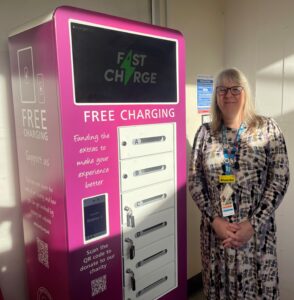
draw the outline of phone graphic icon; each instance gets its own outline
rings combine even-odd
[[[23,103],[36,103],[35,88],[34,68],[33,59],[33,52],[32,47],[28,47],[26,48],[20,49],[17,51],[18,63],[19,78],[20,92],[20,101]]]
[[[102,194],[91,197],[82,199],[83,207],[83,221],[84,243],[88,243],[102,238],[108,235],[109,222],[108,209],[108,194]]]

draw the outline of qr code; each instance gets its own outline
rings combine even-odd
[[[97,278],[91,281],[92,294],[92,298],[93,297],[98,294],[101,293],[107,289],[107,279],[106,275],[104,275],[102,276]]]
[[[42,264],[49,269],[48,249],[48,244],[43,241],[37,237],[36,239],[37,241],[37,245],[38,261]]]

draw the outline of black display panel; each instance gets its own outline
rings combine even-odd
[[[83,199],[83,205],[84,227],[84,242],[88,242],[94,239],[97,239],[107,234],[107,210],[106,195],[99,195],[94,197]]]
[[[75,100],[76,104],[99,103],[172,103],[178,102],[177,81],[177,41],[167,40],[110,29],[92,26],[71,22],[72,55],[73,63],[74,86]]]

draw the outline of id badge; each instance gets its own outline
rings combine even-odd
[[[231,216],[235,214],[232,199],[231,197],[233,193],[233,191],[232,187],[228,184],[226,184],[224,189],[221,193],[220,197],[221,199],[221,203],[222,213],[223,217],[226,217]]]
[[[222,183],[235,183],[236,179],[236,176],[234,175],[219,175],[219,182]]]

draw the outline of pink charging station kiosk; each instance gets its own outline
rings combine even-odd
[[[186,199],[185,66],[184,41],[182,35],[176,31],[89,11],[67,7],[60,7],[47,17],[15,31],[9,38],[10,55],[23,217],[28,283],[30,300],[147,299],[186,299]]]

